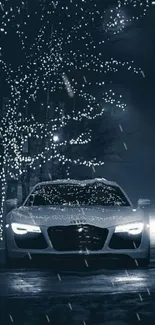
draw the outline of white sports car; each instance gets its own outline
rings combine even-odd
[[[147,203],[143,200],[139,201],[138,209],[134,209],[129,199],[120,186],[113,182],[108,181],[104,179],[95,179],[93,180],[80,181],[72,180],[61,180],[38,183],[32,190],[23,205],[10,211],[6,217],[6,247],[8,259],[19,258],[27,255],[40,254],[51,254],[52,256],[85,255],[92,255],[96,257],[129,257],[135,260],[136,266],[147,266],[149,263],[150,249],[149,218],[145,210],[141,208],[141,203]]]

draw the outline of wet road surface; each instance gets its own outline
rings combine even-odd
[[[131,267],[114,264],[109,264],[95,265],[83,260],[82,271],[79,263],[75,264],[72,260],[72,272],[70,265],[68,270],[64,268],[64,264],[57,268],[53,269],[44,262],[36,267],[35,263],[31,263],[25,267],[9,269],[0,269],[0,325],[7,325],[13,324],[18,325],[43,325],[45,324],[62,325],[124,325],[128,324],[151,325],[155,325],[155,231],[154,233],[154,241],[151,240],[151,262],[148,269],[142,269],[135,267]]]
[[[19,297],[23,298],[30,297],[41,297],[45,295],[52,296],[59,296],[79,294],[109,294],[145,292],[149,290],[155,293],[155,265],[151,264],[149,269],[139,269],[135,267],[134,269],[122,269],[124,268],[117,269],[105,267],[104,269],[96,270],[88,270],[76,272],[58,270],[54,272],[51,270],[29,270],[19,270],[5,271],[5,273],[1,273],[1,290],[5,285],[5,290],[0,292],[0,296],[7,297]]]
[[[45,264],[44,266],[35,269],[30,267],[17,269],[18,268],[0,270],[0,277],[1,324],[36,325],[52,324],[59,325],[63,324],[67,325],[72,324],[80,325],[115,324],[155,324],[155,247],[151,251],[151,262],[149,269],[127,268],[115,265],[106,265],[99,268],[96,266],[92,270],[92,266],[86,265],[84,270],[78,272],[76,264],[72,271],[62,268],[53,270]]]
[[[31,297],[23,299],[20,298],[8,299],[2,307],[5,312],[3,314],[2,324],[10,324],[12,323],[21,325],[22,324],[26,325],[37,324],[41,325],[49,323],[59,325],[67,325],[71,324],[82,325],[89,324],[93,325],[102,324],[113,324],[117,325],[122,324],[154,324],[155,318],[155,309],[154,294],[149,294],[145,292],[142,294],[135,293],[115,294],[91,294],[87,295],[85,294],[81,295],[74,294],[73,296],[69,295],[52,297],[45,296],[41,298],[37,297]]]

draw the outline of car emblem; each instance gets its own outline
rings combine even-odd
[[[78,219],[74,220],[71,220],[70,223],[73,224],[82,224],[86,223],[86,220],[84,219]]]
[[[81,231],[82,233],[84,229],[81,227],[80,226],[77,230],[77,232],[81,233]]]

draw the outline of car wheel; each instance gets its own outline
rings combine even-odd
[[[144,258],[146,259],[138,259],[136,264],[137,264],[138,267],[148,267],[150,260],[149,258]]]
[[[23,263],[22,259],[18,258],[17,259],[9,257],[8,254],[9,253],[6,253],[6,257],[5,259],[6,263],[6,267],[9,269],[14,269],[23,268]]]
[[[20,267],[20,259],[17,259],[10,257],[8,251],[6,241],[5,243],[5,264],[8,269],[16,268]]]
[[[13,259],[9,257],[7,250],[6,248],[5,259],[5,263],[7,268],[13,268],[14,264],[14,260]]]
[[[13,266],[13,259],[11,258],[10,257],[8,253],[7,244],[7,236],[5,232],[5,238],[4,236],[5,244],[5,264],[7,268],[12,268]]]
[[[142,259],[136,259],[135,262],[137,267],[148,267],[150,262],[150,248],[149,246],[147,257]]]
[[[21,267],[20,266],[20,259],[11,258],[8,253],[8,251],[6,247],[5,254],[5,261],[6,267],[10,269],[15,268]]]

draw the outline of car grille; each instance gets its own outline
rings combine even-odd
[[[108,233],[108,229],[101,228],[89,225],[81,225],[77,224],[79,225],[63,226],[59,226],[51,227],[48,229],[48,233],[49,237],[54,249],[58,251],[85,251],[89,250],[93,251],[97,251],[102,249],[106,240]]]

